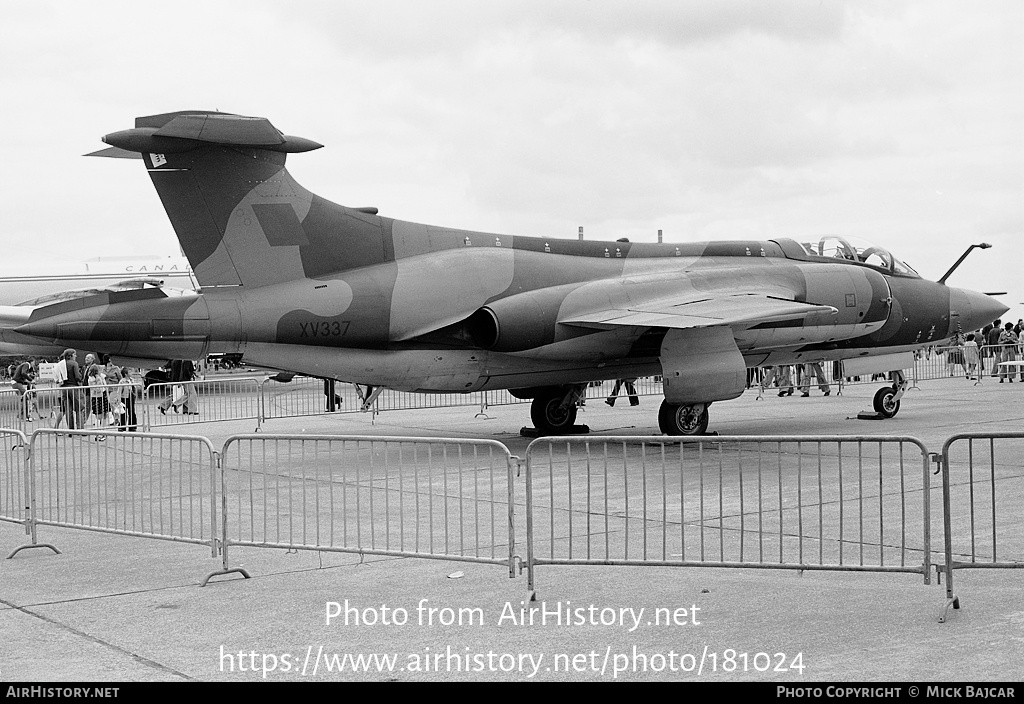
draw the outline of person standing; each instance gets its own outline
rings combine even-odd
[[[127,368],[122,368],[120,379],[118,383],[119,399],[121,406],[121,414],[118,424],[118,432],[126,431],[133,432],[137,431],[136,397],[140,391],[130,376]]]
[[[635,406],[639,405],[639,400],[635,386],[636,378],[624,378],[622,379],[617,379],[612,391],[606,402],[610,406],[614,406],[615,400],[619,393],[621,387],[625,386],[626,391],[631,406]]]
[[[774,380],[779,390],[778,397],[792,396],[794,392],[789,364],[769,367],[761,382],[762,395],[764,389],[771,386]]]
[[[947,361],[947,368],[950,377],[955,376],[956,366],[964,368],[965,376],[969,376],[968,369],[963,349],[964,339],[962,333],[958,330],[955,334],[946,353]]]
[[[987,333],[985,341],[987,352],[986,356],[991,359],[991,376],[995,378],[998,374],[998,363],[1001,357],[1000,351],[998,347],[999,341],[1002,331],[1001,324],[1001,320],[997,319]]]
[[[813,362],[803,365],[803,376],[800,384],[801,392],[801,397],[809,397],[809,392],[812,374],[814,376],[824,396],[830,396],[830,386],[821,366],[819,362]]]
[[[329,412],[333,412],[339,409],[342,405],[342,397],[336,393],[336,379],[323,377],[324,394],[326,401],[326,405],[325,410]]]
[[[1000,362],[1009,362],[1015,360],[1018,342],[1018,337],[1013,331],[1013,323],[1007,322],[998,339],[1000,347]],[[1004,379],[1008,379],[1010,384],[1014,382],[1012,367],[1008,365],[999,367],[999,380],[1002,384]]]
[[[89,408],[89,419],[95,427],[101,428],[108,424],[107,417],[110,412],[110,408],[105,387],[106,381],[99,366],[93,363],[89,368],[89,374],[85,381],[88,386]],[[105,436],[94,436],[97,441],[105,439]]]
[[[107,383],[111,385],[119,383],[121,379],[122,373],[121,368],[115,365],[109,355],[103,355],[102,360],[104,365],[103,369],[103,373]]]
[[[88,379],[91,375],[92,369],[96,363],[96,357],[91,353],[87,353],[84,360],[84,363],[81,367],[81,376],[82,384],[86,385]]]
[[[168,380],[170,383],[170,387],[164,387],[168,394],[167,396],[157,407],[161,414],[166,414],[167,408],[172,408],[174,412],[178,412],[178,407],[184,403],[184,389],[180,384],[182,377],[182,360],[171,360]],[[181,391],[180,395],[176,394],[177,389]]]
[[[197,369],[195,363],[191,360],[183,360],[181,366],[181,380],[184,392],[184,401],[182,404],[182,413],[190,415],[199,415],[198,409],[199,397],[194,381],[197,377]]]
[[[54,428],[59,427],[62,420],[66,418],[68,428],[75,431],[80,425],[81,408],[78,388],[81,384],[80,369],[76,359],[78,353],[72,349],[66,349],[62,354],[62,358],[55,369],[55,379],[64,390],[61,392],[59,410],[55,418]]]
[[[35,377],[35,372],[34,368],[35,358],[30,358],[30,360],[23,362],[16,367],[12,375],[12,386],[19,393],[18,406],[18,420],[32,421],[31,415],[32,383]]]
[[[976,337],[973,333],[968,335],[963,348],[963,354],[966,367],[966,375],[968,380],[973,380],[976,376],[979,378],[983,375],[980,366],[980,357],[978,345],[975,341]]]

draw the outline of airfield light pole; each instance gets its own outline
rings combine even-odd
[[[993,246],[988,243],[981,243],[979,244],[971,244],[968,248],[952,266],[938,281],[939,284],[944,284],[947,279],[953,272],[964,260],[974,248],[988,249]]]

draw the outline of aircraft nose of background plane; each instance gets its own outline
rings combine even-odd
[[[950,320],[953,327],[958,320],[961,331],[966,333],[980,328],[993,322],[1010,308],[988,295],[969,290],[956,288],[950,290]]]

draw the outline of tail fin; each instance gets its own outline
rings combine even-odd
[[[181,245],[201,287],[230,286],[259,287],[306,277],[315,277],[386,260],[381,218],[360,210],[348,209],[312,194],[297,183],[284,167],[287,154],[321,148],[319,143],[282,134],[268,120],[216,112],[187,111],[136,118],[136,128],[106,135],[102,140],[113,147],[91,155],[123,157],[141,154]]]

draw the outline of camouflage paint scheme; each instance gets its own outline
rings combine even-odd
[[[95,155],[142,158],[203,292],[171,299],[155,291],[106,294],[38,310],[17,333],[135,358],[196,358],[211,352],[243,353],[248,363],[398,390],[463,392],[510,387],[525,397],[558,397],[564,409],[571,387],[593,380],[663,374],[669,404],[706,404],[742,394],[747,367],[838,359],[911,350],[994,320],[1006,307],[984,295],[941,285],[879,266],[811,254],[793,240],[652,244],[512,236],[423,225],[378,216],[374,208],[349,208],[328,201],[302,188],[285,168],[286,154],[320,148],[315,142],[282,134],[265,119],[207,112],[183,112],[137,118],[135,128],[104,137],[111,147]]]

